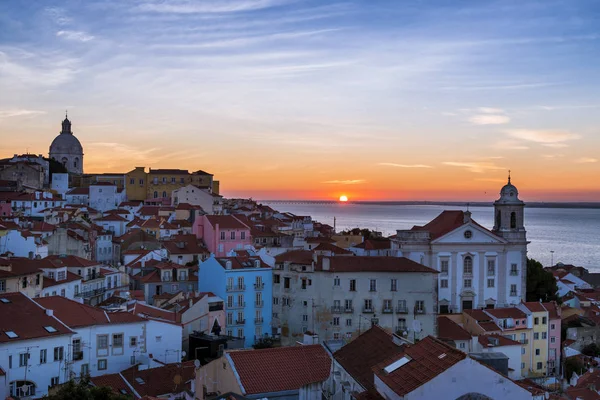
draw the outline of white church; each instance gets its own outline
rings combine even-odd
[[[524,227],[524,211],[525,203],[518,198],[518,190],[512,183],[509,175],[508,182],[501,190],[499,199],[494,203],[495,223],[491,231],[482,226],[472,219],[470,211],[445,211],[424,226],[415,226],[409,230],[398,230],[396,236],[392,240],[392,249],[400,256],[406,257],[438,270],[438,313],[459,313],[466,309],[504,307],[515,304],[525,299],[527,247],[526,231]]]
[[[69,173],[79,175],[83,174],[83,148],[79,140],[74,135],[71,129],[71,123],[66,115],[65,118],[62,122],[62,129],[59,135],[52,142],[49,149],[49,157],[63,164]]]

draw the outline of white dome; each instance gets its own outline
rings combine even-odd
[[[67,154],[80,155],[84,152],[81,144],[77,138],[73,134],[69,134],[61,133],[54,139],[50,146],[50,155],[52,156],[53,153],[60,154]]]
[[[71,127],[71,123],[66,117],[62,123],[62,130],[58,136],[52,142],[49,149],[49,157],[63,164],[70,173],[83,174],[83,148],[80,142],[73,134]]]
[[[500,199],[497,200],[497,202],[505,203],[523,203],[518,197],[519,193],[517,187],[512,184],[510,176],[509,176],[507,185],[503,186],[500,192]]]

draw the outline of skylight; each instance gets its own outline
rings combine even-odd
[[[0,298],[0,302],[7,304],[5,303],[10,303],[12,302],[8,299],[4,298]]]
[[[441,359],[445,358],[447,355],[446,353],[443,353],[439,355],[438,358]]]
[[[404,356],[399,360],[391,364],[385,368],[384,369],[384,370],[388,375],[404,365],[408,363],[411,359],[410,357]]]
[[[52,333],[57,332],[57,331],[54,327],[50,326],[45,326],[44,328],[47,332]]]
[[[18,336],[15,332],[11,331],[5,331],[6,335],[10,338],[17,338]]]
[[[138,384],[143,385],[141,384],[145,384],[145,382],[142,378],[138,377],[136,378],[135,379],[135,380]]]

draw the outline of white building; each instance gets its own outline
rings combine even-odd
[[[102,212],[103,212],[117,208],[120,203],[125,200],[123,191],[119,191],[116,185],[106,182],[97,182],[89,186],[89,206]]]
[[[273,272],[273,324],[281,334],[282,344],[291,344],[307,331],[316,333],[320,340],[351,339],[370,327],[374,323],[414,340],[435,333],[437,305],[436,287],[437,271],[406,258],[358,256],[315,257],[310,251],[299,250],[284,253],[276,257]]]
[[[120,215],[115,213],[109,213],[106,215],[101,217],[94,220],[93,222],[101,227],[105,230],[111,232],[115,236],[122,236],[126,232],[128,220],[124,218]]]
[[[438,270],[439,309],[439,313],[458,312],[467,309],[490,307],[504,307],[517,304],[525,297],[527,247],[526,232],[524,226],[524,204],[518,197],[517,188],[511,184],[509,179],[509,183],[502,188],[499,199],[494,203],[495,223],[494,228],[490,231],[471,219],[471,213],[467,211],[445,211],[425,226],[416,226],[409,230],[398,230],[396,237],[392,241],[392,249],[397,251],[398,256],[403,256]]]
[[[48,246],[41,236],[34,236],[31,232],[24,230],[11,229],[6,231],[5,235],[0,237],[0,255],[9,252],[18,257],[36,257],[43,258],[48,255]],[[2,225],[0,225],[0,231],[3,231]]]
[[[209,189],[200,188],[191,184],[172,191],[172,205],[176,206],[180,204],[189,204],[195,206],[199,206],[208,214],[222,214],[222,196],[214,193]]]
[[[0,335],[0,398],[4,399],[11,396],[22,398],[39,398],[47,394],[50,387],[66,382],[70,378],[67,367],[67,354],[74,332],[57,319],[51,312],[45,310],[24,294],[16,292],[0,294],[0,321],[2,321],[2,331]]]
[[[64,198],[66,193],[69,191],[69,178],[68,173],[53,173],[52,176],[51,189],[55,191]]]
[[[74,188],[66,192],[65,196],[66,204],[75,205],[82,205],[89,206],[89,188],[79,187],[78,188]]]
[[[113,249],[113,244],[112,242],[113,236],[112,232],[108,231],[99,232],[95,242],[95,260],[102,263],[108,264],[112,264],[114,258]]]
[[[55,207],[63,207],[66,201],[50,192],[42,191],[37,191],[32,193],[21,193],[11,199],[11,206],[13,210],[13,215],[29,217],[33,217],[44,218],[44,210]]]

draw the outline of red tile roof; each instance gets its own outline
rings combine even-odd
[[[542,304],[541,302],[524,302],[524,304],[528,310],[529,310],[532,312],[546,312],[546,310]]]
[[[374,383],[372,367],[393,356],[402,353],[404,347],[396,345],[393,340],[391,335],[378,326],[377,325],[365,332],[333,354],[336,361],[366,390],[374,389]]]
[[[491,317],[482,310],[478,309],[469,309],[467,310],[463,310],[463,314],[464,313],[468,315],[474,319],[479,322],[486,321],[491,321],[492,319]]]
[[[496,323],[492,322],[479,322],[479,326],[487,332],[491,332],[500,331],[501,329]]]
[[[236,269],[255,268],[255,262],[260,262],[260,268],[271,268],[270,266],[263,262],[260,258],[255,256],[251,257],[241,257],[221,257],[215,258],[223,268],[226,268],[226,262],[230,260],[232,269]]]
[[[67,325],[72,328],[97,325],[101,325],[115,323],[119,324],[122,323],[143,322],[142,318],[133,315],[125,312],[120,312],[108,314],[104,310],[77,302],[60,296],[50,296],[36,299],[37,303],[47,309],[53,310],[56,316]]]
[[[484,311],[498,319],[504,319],[508,318],[517,319],[524,319],[527,317],[525,313],[519,309],[515,307],[504,307],[506,308],[501,308],[487,309]]]
[[[280,254],[275,257],[275,262],[279,264],[285,262],[289,262],[293,264],[311,265],[314,260],[312,251],[306,250],[292,250]]]
[[[206,215],[205,217],[211,225],[212,227],[216,227],[217,223],[219,225],[219,229],[234,229],[247,230],[250,228],[244,224],[239,220],[233,216],[229,215]]]
[[[108,374],[95,377],[90,377],[91,384],[97,387],[106,387],[111,388],[114,393],[121,395],[125,393],[135,399],[133,392],[129,387],[126,382],[121,376],[120,374],[116,373],[114,374]]]
[[[424,226],[415,226],[410,230],[417,231],[429,231],[432,239],[436,239],[464,225],[464,212],[457,210],[445,210],[438,216]]]
[[[451,319],[444,316],[438,316],[438,338],[445,340],[471,340],[472,335],[464,329]]]
[[[321,345],[306,345],[308,346],[284,347],[255,350],[233,351],[227,354],[232,361],[245,394],[252,394],[271,393],[289,390],[296,390],[305,385],[324,381],[330,376],[331,358]]]
[[[509,346],[514,345],[521,346],[520,342],[507,338],[498,334],[492,334],[490,335],[480,335],[478,338],[479,343],[485,348],[492,347],[505,346]]]
[[[77,256],[69,255],[65,256],[55,255],[50,255],[45,259],[51,260],[54,265],[58,267],[62,266],[69,267],[83,267],[98,266],[102,265],[102,263],[85,259]]]
[[[53,286],[60,285],[71,282],[84,279],[82,277],[76,274],[75,274],[68,271],[67,270],[66,279],[59,281],[57,281],[48,277],[44,276],[43,281],[43,288],[45,289]]]
[[[163,242],[163,246],[165,247],[169,254],[175,255],[184,254],[205,254],[209,253],[200,240],[196,238],[196,236],[192,234],[185,235],[176,235],[171,237],[170,239]]]
[[[315,266],[315,271],[323,271],[323,260],[329,260],[329,272],[396,272],[438,273],[438,271],[423,265],[404,257],[378,256],[326,257],[319,256],[317,264]]]
[[[391,249],[391,241],[388,239],[380,240],[376,240],[368,239],[363,242],[355,245],[351,247],[357,248],[361,248],[367,250],[382,250]]]
[[[350,251],[329,243],[321,243],[313,250],[316,251],[331,252],[332,254],[339,255],[350,255],[354,254]]]
[[[161,309],[138,302],[136,302],[128,306],[128,312],[137,315],[141,316],[145,318],[149,318],[159,320],[165,322],[176,324],[180,323],[180,315],[174,312]]]
[[[403,354],[393,357],[373,368],[378,377],[399,396],[404,396],[431,380],[467,357],[466,354],[430,336],[407,348],[406,348]],[[400,367],[389,373],[384,372],[384,368],[406,356],[410,357],[410,361]]]
[[[0,321],[2,321],[0,329],[0,343],[14,342],[21,340],[45,338],[74,333],[62,323],[54,317],[47,315],[45,310],[28,297],[18,292],[0,294]],[[18,336],[13,338],[9,337],[5,332],[13,332]],[[44,327],[53,327],[57,332],[49,332]],[[8,302],[2,301],[3,298]]]

